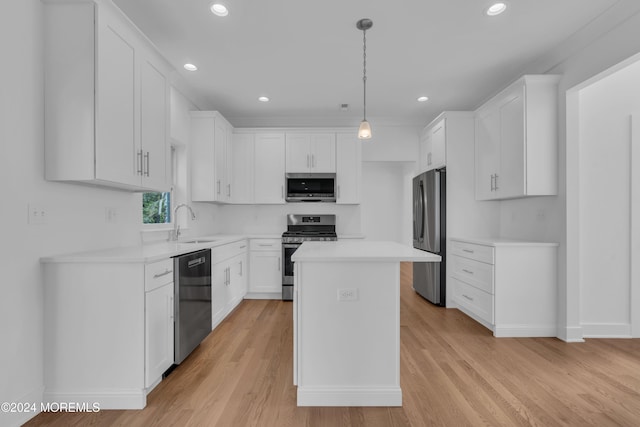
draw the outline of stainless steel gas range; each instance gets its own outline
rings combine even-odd
[[[293,288],[294,280],[293,263],[290,258],[297,248],[305,241],[337,241],[336,227],[336,216],[331,214],[321,215],[309,215],[289,214],[287,217],[287,231],[283,233],[282,237],[283,265],[283,277],[282,300],[293,300]]]

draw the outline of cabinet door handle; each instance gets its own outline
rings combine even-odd
[[[471,253],[473,254],[474,252],[473,250],[467,249],[461,249],[464,251],[462,252]]]
[[[221,190],[221,181],[219,180],[217,180],[217,194],[220,194]]]
[[[239,264],[239,275],[242,276],[243,274],[243,261],[240,261]]]
[[[337,189],[337,198],[340,198],[340,187],[338,184]]]
[[[152,277],[157,278],[162,277],[167,275],[173,272],[172,270],[167,269],[162,273],[156,274]]]
[[[139,175],[143,175],[143,151],[141,150],[140,149],[137,153],[137,172]]]
[[[499,187],[498,186],[498,176],[499,178],[498,174],[493,175],[495,176],[494,181],[495,182],[494,186],[494,190],[497,191],[498,191]]]
[[[228,187],[227,196],[230,197],[231,195],[231,184],[228,184],[227,187]]]
[[[284,187],[285,186],[281,185],[281,196],[283,200],[284,198]]]
[[[281,271],[281,259],[282,258],[278,257],[278,271]]]
[[[474,273],[475,272],[466,269],[462,269],[462,271],[468,274],[473,275]]]
[[[473,298],[468,296],[464,294],[462,296],[466,299],[470,301],[474,301],[474,299]]]
[[[491,190],[493,193],[494,189],[494,174],[492,174],[491,177]]]
[[[147,151],[144,156],[146,165],[146,170],[144,174],[145,176],[149,177],[150,175],[150,152]]]
[[[173,295],[169,296],[168,297],[168,307],[169,317],[172,321],[174,318],[174,299]]]
[[[315,156],[314,154],[311,155],[312,161],[312,168],[315,168],[316,165]]]
[[[307,153],[306,160],[307,168],[311,167],[310,166],[310,157]]]

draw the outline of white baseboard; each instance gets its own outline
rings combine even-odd
[[[583,331],[582,327],[558,327],[557,332],[557,337],[561,340],[570,343],[577,343],[584,342],[583,335]]]
[[[606,323],[601,324],[597,323],[582,323],[583,334],[584,338],[632,338],[631,331],[631,325],[628,323]]]
[[[496,325],[494,328],[494,336],[497,337],[557,337],[557,330],[556,325]]]
[[[0,425],[10,427],[19,427],[34,417],[41,412],[41,405],[43,398],[44,387],[39,387],[26,395],[14,401],[7,401],[10,403],[20,404],[29,406],[29,411],[23,410],[19,412],[4,412],[0,413]]]
[[[297,391],[297,406],[343,407],[346,406],[366,406],[397,407],[402,406],[402,392],[400,387],[299,387]]]
[[[44,403],[66,403],[71,402],[79,404],[86,403],[90,408],[94,404],[98,405],[100,410],[113,409],[143,409],[146,405],[146,394],[144,390],[132,389],[125,389],[121,390],[80,390],[71,392],[45,391],[43,398]]]
[[[248,292],[244,297],[244,299],[262,299],[277,300],[281,300],[282,296],[281,292]]]

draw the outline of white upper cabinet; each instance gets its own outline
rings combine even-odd
[[[331,133],[312,134],[292,133],[286,133],[286,172],[291,173],[327,172],[332,173],[336,173],[336,143],[335,134]]]
[[[45,2],[45,167],[45,179],[57,181],[74,181],[134,190],[166,191],[170,185],[168,169],[168,76],[171,68],[135,26],[110,2],[79,1],[66,3]]]
[[[476,200],[492,200],[557,194],[557,86],[560,76],[552,75],[527,75],[518,80],[501,92],[478,109],[475,114],[476,128],[475,152],[476,158]]]
[[[250,133],[232,134],[231,155],[232,166],[231,189],[231,203],[238,204],[250,204],[254,203],[254,183],[255,135]]]
[[[255,148],[254,152],[255,156],[254,181],[254,202],[257,204],[285,204],[285,137],[284,133],[277,132],[269,133],[262,133],[260,132],[255,134]]]
[[[336,151],[336,203],[341,204],[360,204],[362,166],[362,143],[353,132],[337,134]]]
[[[232,184],[231,180],[233,163],[227,153],[231,152],[232,127],[221,114],[215,111],[192,111],[191,116],[190,147],[191,151],[191,191],[192,201],[228,203],[232,198]]]
[[[446,119],[439,116],[434,122],[425,127],[420,136],[420,171],[426,171],[441,168],[446,166]]]

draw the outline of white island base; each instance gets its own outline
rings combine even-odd
[[[439,262],[441,257],[392,242],[340,241],[336,242],[306,242],[291,256],[294,263],[294,382],[297,386],[297,406],[402,406],[402,391],[400,387],[400,261],[427,262]]]

